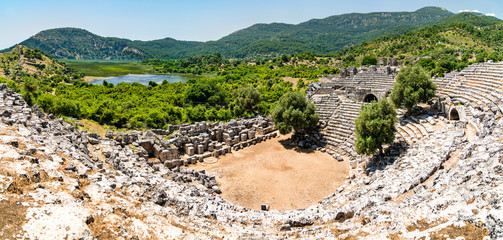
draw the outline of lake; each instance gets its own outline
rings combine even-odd
[[[186,82],[188,79],[188,77],[180,75],[159,75],[139,74],[129,74],[129,75],[109,77],[91,81],[90,83],[95,84],[102,84],[105,79],[109,83],[116,85],[122,82],[128,83],[132,83],[136,82],[144,85],[148,85],[148,82],[151,81],[161,84],[163,80],[167,80],[169,83],[182,82]]]

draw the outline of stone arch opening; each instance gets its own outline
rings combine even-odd
[[[458,109],[453,108],[450,112],[448,118],[448,120],[460,120],[459,113],[457,110]]]
[[[378,99],[375,95],[370,93],[370,94],[365,95],[364,99],[363,97],[363,102],[369,103],[373,101],[377,101]]]

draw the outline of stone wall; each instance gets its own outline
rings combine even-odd
[[[344,95],[351,100],[359,102],[363,101],[366,95],[371,94],[375,95],[379,99],[386,97],[390,93],[399,69],[398,67],[393,67],[387,66],[381,67],[371,66],[358,68],[354,67],[345,68],[341,68],[339,76],[334,76],[324,79],[323,83],[320,82],[311,84],[307,89],[307,96],[311,99],[314,95],[331,94],[338,90],[345,91]]]
[[[277,136],[276,128],[270,119],[262,116],[257,116],[252,118],[248,118],[234,119],[227,123],[218,122],[214,123],[200,122],[192,124],[175,125],[168,127],[168,130],[150,130],[143,132],[134,131],[127,133],[107,131],[106,138],[112,139],[124,146],[131,145],[135,147],[135,153],[142,159],[157,158],[159,162],[168,167],[173,167],[190,164],[202,161],[206,158],[211,157],[215,157],[229,153],[233,150],[238,150],[244,147],[252,145]]]

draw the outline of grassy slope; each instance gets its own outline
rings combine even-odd
[[[107,77],[112,76],[124,75],[131,74],[138,74],[155,73],[151,66],[145,65],[141,63],[137,62],[121,61],[80,61],[70,60],[72,61],[64,60],[65,64],[79,72],[83,73],[87,76]]]
[[[12,51],[4,53],[0,53],[0,77],[4,77],[9,80],[12,80],[17,82],[22,81],[22,78],[30,76],[35,78],[40,81],[47,82],[58,82],[64,79],[68,81],[72,78],[79,77],[74,75],[74,72],[63,63],[39,52],[38,53],[23,46],[17,46]]]

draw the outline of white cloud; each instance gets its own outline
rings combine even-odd
[[[463,10],[459,10],[459,12],[468,12],[481,13],[481,11],[477,10],[470,10],[467,9]]]
[[[492,13],[488,13],[484,15],[489,16],[495,17],[496,14]]]

